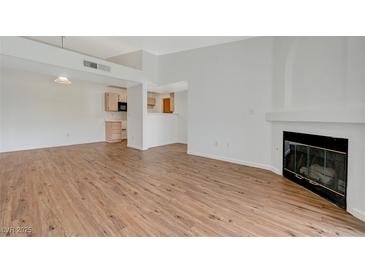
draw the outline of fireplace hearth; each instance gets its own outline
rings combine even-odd
[[[347,170],[348,152],[348,139],[299,133],[283,131],[283,176],[303,186],[334,203],[340,207],[346,209]]]

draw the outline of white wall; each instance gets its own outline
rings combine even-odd
[[[265,114],[271,107],[272,68],[272,38],[256,38],[243,41],[160,56],[159,63],[161,85],[187,80],[189,84],[188,109],[188,149],[189,153],[212,157],[269,168],[271,164],[271,124],[265,120]]]
[[[178,114],[177,119],[178,117],[177,136],[177,142],[180,143],[187,144],[187,130],[188,124],[187,115],[188,115],[187,111],[188,104],[187,106],[188,98],[188,91],[180,91],[175,93],[175,99],[174,97],[175,105],[175,113]]]
[[[332,109],[336,108],[340,111],[353,108],[360,108],[364,106],[365,100],[363,95],[364,89],[364,41],[364,37],[278,37],[274,39],[274,46],[273,51],[274,57],[273,76],[273,108],[277,110],[284,109],[304,109],[308,110],[321,109]]]
[[[152,82],[156,82],[158,79],[159,70],[158,72],[158,56],[152,54],[142,50],[137,51],[120,55],[106,59],[111,62],[143,71],[143,75]]]
[[[127,101],[128,105],[127,117],[128,123],[127,135],[128,143],[128,147],[139,149],[147,149],[147,141],[146,130],[147,102],[147,87],[144,83],[139,85],[135,86],[127,89],[128,95]]]
[[[159,61],[159,57],[150,53],[146,52],[147,51],[142,51],[143,61],[142,65],[142,69],[146,78],[150,79],[151,81],[156,82],[158,81],[159,71],[159,65],[158,67]]]
[[[178,143],[178,115],[174,114],[156,113],[148,113],[146,121],[146,131],[145,135],[147,139],[147,146],[148,148],[165,145],[169,144]]]
[[[140,50],[138,51],[132,52],[116,56],[111,57],[107,59],[108,61],[112,62],[126,66],[134,68],[140,70],[142,70],[143,54],[142,50]]]
[[[1,84],[0,129],[2,144],[2,151],[9,151],[65,145],[105,141],[105,131],[104,120],[108,118],[117,119],[121,118],[119,113],[112,114],[104,112],[104,98],[105,86],[83,81],[72,80],[72,85],[67,86],[54,83],[54,77],[35,73],[6,68],[1,68],[2,80]]]

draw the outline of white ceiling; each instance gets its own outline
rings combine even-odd
[[[139,83],[133,82],[133,81],[118,79],[89,72],[78,71],[50,65],[47,64],[43,64],[19,58],[10,56],[6,56],[0,55],[1,59],[1,69],[9,69],[27,71],[49,75],[54,76],[54,79],[59,76],[64,76],[69,78],[72,82],[75,80],[80,80],[100,84],[107,86],[115,86],[128,88]]]
[[[64,47],[78,52],[105,59],[122,54],[139,50],[144,50],[156,55],[160,55],[192,49],[204,47],[226,43],[251,38],[248,36],[113,36],[66,36],[64,40]],[[61,46],[61,36],[30,36],[29,38],[39,41],[58,46]]]
[[[76,80],[81,80],[91,82],[108,86],[114,86],[127,88],[135,85],[139,83],[137,83],[132,81],[124,80],[92,73],[67,69],[52,65],[44,64],[15,57],[3,55],[0,55],[1,61],[1,69],[11,69],[16,70],[27,71],[44,74],[45,75],[50,75],[54,77],[54,79],[59,76],[63,76],[67,77],[72,81]],[[158,93],[175,92],[183,91],[188,90],[188,83],[185,81],[182,81],[159,86],[152,83],[148,83],[148,90]]]

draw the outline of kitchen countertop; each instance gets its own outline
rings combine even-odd
[[[167,113],[153,112],[148,112],[148,114],[157,115],[178,115],[178,113]]]

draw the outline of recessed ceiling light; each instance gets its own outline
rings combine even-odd
[[[69,85],[70,83],[71,85],[71,82],[68,78],[63,76],[60,76],[54,80],[56,83]]]

